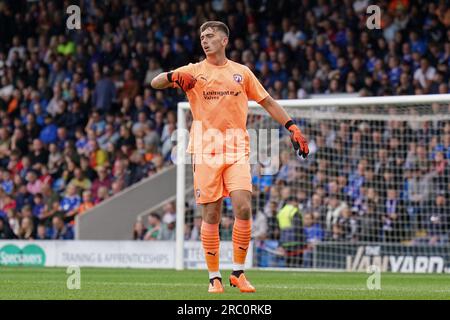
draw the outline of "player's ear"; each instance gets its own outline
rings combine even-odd
[[[226,47],[228,43],[229,39],[227,36],[223,36],[222,41],[223,46]]]

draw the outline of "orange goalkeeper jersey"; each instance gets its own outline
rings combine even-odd
[[[190,131],[190,139],[187,152],[208,154],[221,153],[249,153],[249,137],[246,128],[248,109],[248,100],[261,101],[269,95],[249,68],[241,64],[228,60],[223,66],[217,66],[205,61],[181,67],[175,70],[189,73],[197,79],[195,87],[187,92],[187,97],[189,101],[194,121]]]

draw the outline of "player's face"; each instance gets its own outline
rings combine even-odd
[[[201,33],[200,37],[201,45],[204,51],[206,56],[210,55],[214,55],[220,52],[225,51],[225,48],[228,42],[228,39],[224,33],[220,31],[217,31],[211,28],[209,28]]]

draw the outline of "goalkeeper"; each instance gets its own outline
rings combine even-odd
[[[260,104],[275,120],[290,130],[292,145],[304,159],[309,153],[308,145],[300,130],[285,111],[267,92],[248,67],[227,59],[225,52],[229,39],[229,29],[224,23],[216,21],[207,21],[200,28],[200,42],[207,59],[198,63],[186,65],[170,72],[164,72],[155,77],[150,84],[156,89],[173,88],[181,88],[186,94],[189,101],[194,121],[191,128],[188,152],[192,154],[194,178],[194,188],[196,203],[202,205],[202,213],[201,238],[210,280],[208,292],[221,294],[224,290],[222,283],[222,276],[219,269],[219,225],[222,209],[222,198],[230,196],[235,218],[232,237],[233,247],[233,270],[229,278],[230,285],[238,288],[242,292],[256,292],[254,288],[247,279],[244,273],[245,260],[251,237],[251,195],[252,189],[249,158],[249,139],[246,127],[248,108],[248,100],[253,100]],[[234,135],[228,135],[231,129]]]

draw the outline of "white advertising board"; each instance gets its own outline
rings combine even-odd
[[[16,241],[0,240],[0,266],[17,266],[22,265],[31,266],[65,267],[73,265],[84,267],[145,268],[175,268],[175,242],[171,241],[64,241]],[[184,253],[185,267],[193,269],[206,269],[201,242],[186,241]],[[220,259],[221,269],[232,269],[232,242],[221,242]],[[246,268],[252,267],[252,246],[250,246],[246,262]]]
[[[202,246],[200,241],[184,241],[184,255],[185,267],[189,269],[207,269]],[[231,241],[221,241],[220,246],[220,270],[228,269],[232,269],[233,246]],[[253,248],[252,243],[250,243],[246,260],[245,266],[247,269],[252,267],[253,255],[252,256]]]

